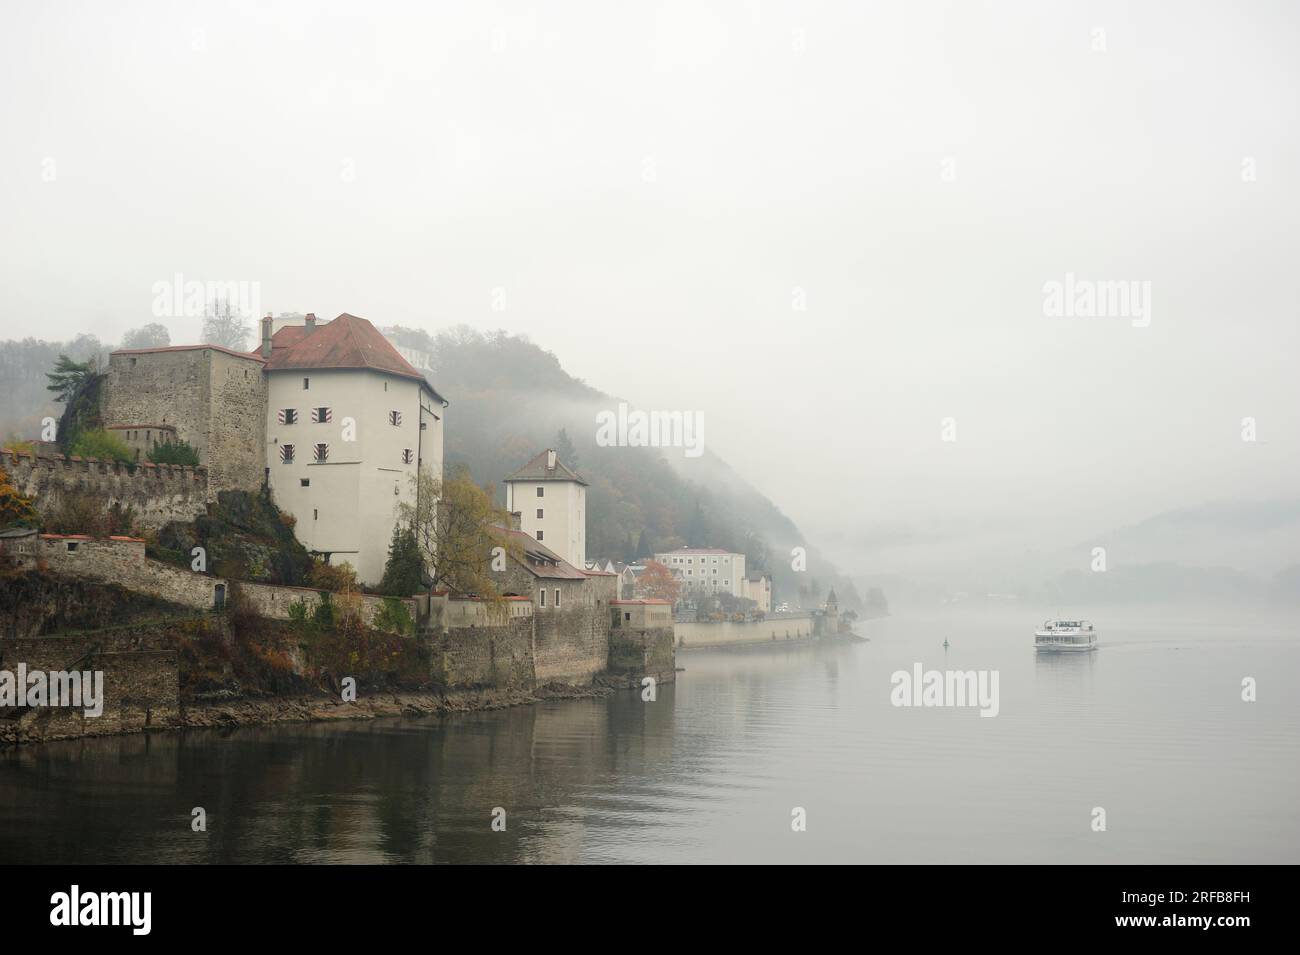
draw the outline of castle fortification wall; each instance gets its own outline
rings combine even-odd
[[[128,464],[51,454],[37,455],[26,452],[8,452],[0,456],[0,460],[15,486],[41,510],[52,510],[67,494],[86,494],[97,498],[110,505],[115,503],[133,509],[140,524],[147,529],[156,529],[173,520],[188,522],[205,512],[210,490],[207,470],[176,465]]]

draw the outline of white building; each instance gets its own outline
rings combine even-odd
[[[656,554],[654,560],[665,565],[683,581],[684,591],[709,594],[727,593],[737,597],[745,597],[745,555],[714,548],[684,548]]]
[[[266,432],[266,482],[277,505],[296,519],[295,533],[304,546],[335,564],[351,563],[363,584],[381,580],[400,503],[414,501],[416,471],[421,468],[438,480],[442,476],[444,399],[369,321],[345,313],[329,323],[320,323],[309,313],[300,324],[287,324],[272,333],[271,318],[262,319],[262,353],[267,385]]]
[[[520,515],[520,529],[577,568],[586,567],[585,498],[587,482],[558,459],[555,450],[549,449],[539,454],[518,470],[505,479],[506,510]]]

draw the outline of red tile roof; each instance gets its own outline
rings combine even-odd
[[[260,362],[263,360],[260,354],[256,352],[244,352],[213,344],[192,344],[190,345],[164,346],[129,349],[119,349],[112,351],[110,355],[139,355],[160,352],[176,352],[205,349],[209,349],[236,357],[255,360]]]
[[[285,326],[275,333],[272,339],[272,353],[265,366],[267,372],[319,369],[361,369],[377,371],[418,381],[436,397],[442,400],[421,372],[408,362],[368,320],[344,313],[332,321],[310,329],[304,326]]]

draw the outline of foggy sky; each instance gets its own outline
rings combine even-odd
[[[642,407],[703,411],[708,445],[774,500],[851,572],[912,570],[940,558],[960,561],[1064,545],[1173,507],[1294,495],[1300,471],[1297,368],[1297,14],[1291,3],[891,4],[695,3],[56,3],[6,3],[0,41],[2,337],[67,338],[88,329],[110,342],[152,320],[153,283],[173,277],[259,282],[262,310],[360,314],[380,325],[504,327],[555,352],[568,372]],[[1070,273],[1082,279],[1151,282],[1151,319],[1045,317],[1043,286]],[[194,340],[196,321],[168,320],[174,342]],[[1258,442],[1240,440],[1245,416],[1258,420]],[[956,442],[939,441],[945,417],[956,419]]]

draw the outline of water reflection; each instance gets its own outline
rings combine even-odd
[[[1300,680],[1300,654],[1289,623],[1108,622],[1108,641],[1092,654],[1035,654],[1030,623],[1001,616],[952,614],[934,619],[896,617],[868,625],[869,644],[781,645],[681,655],[679,680],[647,704],[637,692],[461,716],[161,734],[69,742],[0,753],[0,862],[769,862],[1300,862],[1300,819],[1292,795],[1300,782],[1300,708],[1287,693],[1266,693],[1250,705],[1240,702],[1240,674],[1266,674],[1277,687]],[[983,719],[972,709],[896,707],[890,703],[891,672],[925,667],[1000,671],[1001,708],[997,719]],[[1114,824],[1106,839],[1093,838],[1086,813],[1105,804]],[[793,838],[789,824],[793,805],[808,808],[809,830]],[[190,811],[206,809],[208,831],[192,833]],[[506,811],[505,832],[490,828],[495,806]]]

